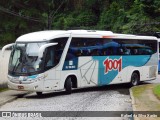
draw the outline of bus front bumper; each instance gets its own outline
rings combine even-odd
[[[8,88],[15,90],[26,91],[37,91],[35,92],[43,91],[43,81],[39,81],[27,84],[23,84],[19,83],[18,85],[18,83],[14,83],[8,80]]]

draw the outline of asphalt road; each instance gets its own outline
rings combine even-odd
[[[132,111],[131,101],[130,97],[128,84],[120,84],[118,85],[112,85],[99,87],[95,87],[80,89],[75,89],[71,95],[66,95],[65,92],[56,92],[44,93],[44,97],[38,97],[35,93],[31,93],[19,98],[0,107],[0,111],[63,111],[62,115],[65,116],[64,114],[68,114],[67,110],[68,111]],[[44,119],[52,119],[56,120],[59,119],[66,120],[64,119],[73,120],[95,120],[125,120],[132,120],[132,118],[126,118],[128,117],[123,118],[119,117],[103,117],[103,114],[102,117],[84,117],[75,117],[78,116],[82,116],[80,115],[76,115],[79,113],[74,112],[72,113],[74,117],[56,117],[50,118],[52,117],[41,118]],[[158,79],[154,81],[149,81],[142,84],[155,83],[159,83],[159,80],[160,76],[158,76]],[[91,116],[94,114],[92,113],[91,112]],[[61,114],[61,112],[58,113]],[[15,118],[12,119],[15,120]]]
[[[80,89],[73,90],[73,93],[70,95],[66,95],[65,92],[60,92],[46,93],[45,92],[43,97],[39,97],[34,93],[32,93],[17,99],[13,101],[2,106],[1,105],[0,111],[132,111],[130,95],[129,94],[129,87],[125,84],[121,85],[113,85],[100,87],[96,87]],[[114,118],[116,120],[124,120],[125,119],[124,118]],[[74,116],[76,117],[72,118],[73,119],[79,119],[81,118]],[[106,119],[108,120],[109,118],[99,118],[100,119]],[[88,119],[89,118],[82,118],[84,119]],[[126,119],[128,119],[129,118],[125,118]],[[94,119],[92,118],[91,118],[90,119]]]

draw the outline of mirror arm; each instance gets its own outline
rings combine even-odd
[[[2,57],[4,57],[4,53],[6,49],[14,45],[16,43],[13,43],[5,45],[2,49]]]
[[[48,44],[42,45],[39,50],[38,57],[40,60],[43,56],[43,53],[46,48],[54,45],[57,45],[59,43],[50,43]]]

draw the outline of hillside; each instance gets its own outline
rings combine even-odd
[[[106,30],[110,30],[114,32],[122,33],[151,35],[155,32],[160,31],[160,0],[1,0],[0,5],[0,46],[15,41],[16,38],[21,35],[29,32],[36,31],[51,29],[87,29]]]

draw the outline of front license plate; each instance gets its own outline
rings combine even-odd
[[[24,89],[24,86],[18,86],[18,89],[22,89],[20,90]]]

